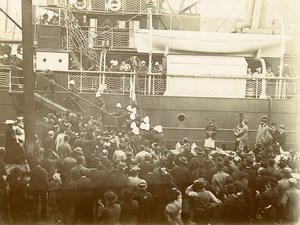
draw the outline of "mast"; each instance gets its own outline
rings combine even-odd
[[[32,14],[32,0],[22,0],[22,28],[23,50],[23,66],[24,88],[24,117],[25,139],[25,143],[28,148],[26,149],[33,147],[35,140],[35,112],[34,89],[34,85],[33,62],[33,37]]]

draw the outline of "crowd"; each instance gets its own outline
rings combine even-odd
[[[148,116],[142,118],[134,107],[129,106],[125,109],[118,103],[115,112],[109,113],[117,119],[118,129],[107,129],[102,123],[101,117],[86,116],[74,112],[49,114],[37,123],[37,133],[35,146],[24,149],[24,135],[22,118],[7,121],[6,146],[0,150],[0,169],[1,173],[0,186],[0,211],[2,219],[5,223],[11,222],[15,224],[33,223],[48,220],[70,224],[218,224],[297,224],[299,220],[299,205],[300,201],[298,159],[295,151],[286,149],[275,137],[281,133],[273,123],[273,128],[269,127],[267,117],[262,117],[257,134],[255,148],[250,148],[245,139],[237,145],[237,150],[227,150],[225,144],[218,148],[214,142],[217,137],[217,128],[212,119],[206,128],[205,147],[197,146],[185,137],[176,144],[175,148],[165,143],[162,125],[152,127]],[[246,123],[245,119],[236,132],[239,138],[246,130]],[[268,146],[262,143],[270,133],[274,137]],[[6,170],[4,165],[17,164]],[[24,161],[26,166],[20,166]]]

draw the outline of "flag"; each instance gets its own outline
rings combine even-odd
[[[129,96],[131,105],[133,104],[137,105],[136,97],[135,88],[135,79],[133,78],[131,79],[130,80],[130,92]]]

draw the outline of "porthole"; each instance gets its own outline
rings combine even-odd
[[[180,114],[177,115],[177,120],[181,122],[185,120],[186,117],[185,114],[180,113]]]

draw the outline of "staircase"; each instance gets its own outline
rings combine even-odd
[[[100,57],[90,44],[88,36],[88,31],[83,31],[77,21],[77,19],[69,8],[65,7],[64,6],[64,11],[65,21],[67,29],[69,41],[68,39],[68,48],[81,53],[89,58],[90,60],[98,65],[100,61]],[[78,62],[75,61],[75,63],[81,63],[77,60]]]
[[[51,100],[44,97],[40,94],[38,93],[34,93],[34,97],[35,101],[56,112],[65,112],[70,111],[70,110],[52,101]]]

